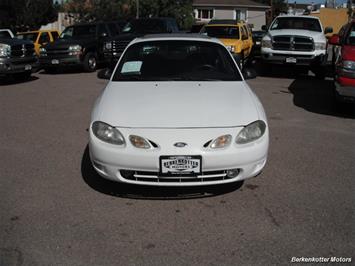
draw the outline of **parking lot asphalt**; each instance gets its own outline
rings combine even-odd
[[[88,160],[88,127],[91,109],[95,99],[107,82],[97,79],[95,73],[64,73],[53,75],[38,73],[28,82],[5,82],[0,85],[0,159],[0,266],[17,265],[258,265],[289,264],[293,257],[342,257],[355,259],[354,193],[355,183],[355,110],[350,105],[341,111],[334,109],[332,99],[332,81],[328,79],[321,81],[309,76],[298,76],[287,70],[280,76],[259,77],[248,82],[263,103],[268,117],[270,129],[270,146],[268,162],[265,169],[258,177],[247,180],[241,188],[234,186],[191,189],[174,189],[127,186],[103,180],[95,174]]]

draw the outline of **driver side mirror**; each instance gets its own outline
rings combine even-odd
[[[264,31],[267,31],[267,26],[266,25],[262,25],[261,29]]]
[[[242,73],[245,80],[252,79],[256,78],[257,76],[257,74],[255,70],[256,69],[245,67],[242,69]]]
[[[326,27],[324,31],[324,34],[331,33],[333,32],[333,28],[331,27]]]
[[[328,43],[332,45],[340,45],[340,38],[338,34],[333,34],[329,40]]]
[[[101,69],[97,74],[97,77],[100,79],[104,79],[109,80],[112,74],[112,70],[109,68],[103,68],[105,69]]]

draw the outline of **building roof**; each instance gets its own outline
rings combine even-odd
[[[270,8],[270,6],[257,2],[250,0],[193,0],[193,6],[196,7],[202,6],[217,7],[251,7],[266,8]]]

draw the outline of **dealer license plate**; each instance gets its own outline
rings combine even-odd
[[[51,62],[53,64],[59,64],[59,60],[55,59],[52,59]]]
[[[31,70],[32,68],[32,66],[30,65],[25,65],[25,70]]]
[[[296,63],[297,61],[297,59],[293,57],[289,57],[287,58],[286,59],[286,63]]]
[[[198,156],[183,156],[177,155],[179,156],[160,156],[160,173],[166,175],[183,175],[188,174],[193,175],[197,175],[201,173],[201,163],[202,157],[197,155]]]

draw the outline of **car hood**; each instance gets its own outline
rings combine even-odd
[[[323,33],[322,32],[318,32],[306,30],[300,30],[294,29],[292,30],[286,29],[282,30],[273,30],[269,31],[267,35],[269,35],[273,37],[283,35],[302,36],[306,36],[311,37],[316,41],[326,40],[325,39],[325,37]]]
[[[84,45],[90,42],[94,42],[94,39],[90,38],[84,39],[77,39],[74,38],[70,39],[57,39],[55,42],[49,43],[44,47],[47,49],[65,49],[69,48],[70,45]]]
[[[217,127],[232,127],[246,125],[258,119],[258,112],[253,99],[254,95],[249,89],[244,81],[238,82],[110,82],[103,93],[96,109],[97,115],[93,119],[102,121],[114,126],[121,127],[150,128],[194,128]]]
[[[344,60],[348,60],[355,61],[355,46],[346,45],[342,47],[342,59]]]

